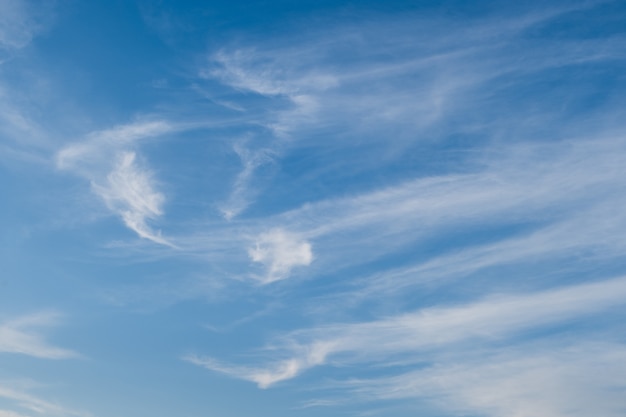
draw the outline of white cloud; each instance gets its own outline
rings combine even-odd
[[[5,410],[0,410],[0,417],[27,417],[26,415],[14,412],[15,411]]]
[[[182,358],[184,360],[212,371],[217,372],[233,377],[256,383],[259,388],[265,389],[278,382],[294,378],[306,369],[323,364],[329,352],[332,351],[332,343],[323,342],[311,345],[306,347],[306,353],[299,356],[276,362],[271,367],[267,368],[226,365],[211,357],[193,355],[189,355]]]
[[[63,359],[77,356],[76,353],[70,350],[57,347],[51,345],[44,340],[43,336],[34,330],[38,328],[46,328],[56,324],[59,318],[58,314],[50,313],[43,313],[41,314],[31,315],[5,321],[0,324],[0,353],[13,353],[48,359]]]
[[[26,1],[18,0],[4,0],[0,2],[0,49],[18,49],[27,45],[31,40],[35,33],[39,31],[41,25],[34,18],[33,11]]]
[[[104,184],[92,183],[93,190],[104,200],[109,208],[120,215],[127,227],[136,232],[139,236],[161,244],[168,245],[168,241],[163,238],[160,233],[154,231],[147,225],[147,221],[156,218],[162,214],[162,206],[165,199],[163,195],[155,190],[150,172],[139,167],[136,162],[136,156],[134,152],[122,152],[117,156],[118,161],[112,170],[108,175]]]
[[[293,133],[297,132],[298,127],[314,121],[320,107],[317,95],[321,92],[336,86],[336,79],[332,76],[304,69],[293,62],[285,62],[284,58],[286,54],[282,50],[275,54],[248,49],[237,49],[230,52],[222,50],[211,57],[212,69],[202,69],[199,73],[202,78],[215,79],[236,90],[248,91],[264,96],[268,101],[267,114],[259,119],[256,115],[250,125],[261,125],[270,132],[268,143],[255,149],[247,149],[240,143],[234,147],[240,157],[244,167],[235,180],[229,200],[220,208],[225,218],[230,221],[246,208],[260,190],[249,187],[260,167],[274,161],[284,155],[288,143],[294,138]],[[231,103],[225,105],[240,112],[245,110],[245,106],[236,106]],[[221,100],[213,100],[222,104]]]
[[[34,116],[43,101],[42,80],[46,77],[38,72],[36,76],[31,75],[32,68],[27,71],[20,70],[19,62],[17,68],[22,75],[16,79],[12,77],[4,77],[12,71],[4,72],[4,65],[10,65],[12,60],[19,55],[20,50],[27,47],[38,33],[42,31],[53,14],[54,2],[40,2],[36,5],[27,0],[1,0],[0,5],[0,65],[3,70],[0,74],[0,139],[4,142],[0,146],[0,163],[4,159],[11,161],[26,162],[47,165],[49,156],[42,153],[48,144],[45,139],[48,134],[40,125]]]
[[[300,363],[298,359],[292,359],[277,364],[270,370],[258,368],[242,367],[224,365],[212,358],[190,355],[183,358],[184,360],[212,371],[217,372],[256,383],[261,388],[266,388],[279,381],[292,378],[298,374],[304,366]]]
[[[301,238],[296,234],[280,229],[274,229],[268,232],[263,233],[257,237],[254,247],[250,248],[248,253],[252,261],[263,264],[267,271],[265,276],[258,278],[263,283],[269,283],[287,278],[290,274],[293,268],[301,266],[308,266],[313,260],[313,254],[311,244]]]
[[[196,360],[197,364],[237,377],[256,382],[259,386],[266,387],[280,381],[292,378],[309,368],[331,362],[336,364],[366,362],[383,364],[400,361],[406,365],[422,363],[428,360],[428,353],[461,350],[467,349],[466,343],[480,341],[484,343],[506,341],[508,337],[527,331],[565,322],[605,311],[612,307],[624,305],[626,298],[626,277],[608,281],[564,287],[542,292],[520,295],[495,295],[474,303],[457,306],[428,308],[371,322],[331,325],[295,332],[280,339],[272,350],[287,358],[279,359],[267,368],[250,368],[224,367]]]
[[[236,178],[234,182],[232,191],[227,202],[222,205],[220,210],[226,220],[231,220],[245,210],[250,203],[251,196],[257,193],[259,190],[250,190],[250,183],[255,172],[262,166],[272,162],[275,152],[269,149],[252,150],[245,147],[241,142],[234,146],[234,150],[240,158],[243,165],[243,168]]]
[[[215,55],[212,60],[219,67],[210,71],[202,71],[201,76],[215,78],[227,85],[234,88],[253,92],[267,97],[277,102],[284,98],[292,105],[285,109],[275,110],[263,123],[278,139],[290,139],[297,128],[308,122],[313,121],[320,108],[319,97],[324,92],[338,86],[337,77],[328,73],[312,71],[303,66],[303,62],[294,61],[289,51],[259,51],[238,49],[228,53],[222,51]]]
[[[492,149],[483,159],[479,168],[467,173],[417,178],[392,186],[348,198],[332,198],[312,203],[269,219],[267,223],[298,230],[304,238],[320,241],[315,253],[318,267],[340,267],[361,262],[364,258],[373,259],[407,245],[425,241],[439,234],[451,235],[466,227],[475,228],[483,224],[488,227],[529,222],[533,231],[517,239],[505,240],[478,248],[474,247],[445,259],[432,259],[419,267],[424,276],[439,263],[449,270],[465,261],[473,263],[472,269],[494,261],[496,252],[503,255],[502,261],[522,260],[526,256],[542,256],[541,250],[546,249],[545,257],[583,248],[604,247],[610,251],[610,246],[619,243],[621,235],[613,233],[611,228],[626,226],[623,214],[613,208],[624,203],[622,190],[625,185],[621,160],[626,144],[623,139],[608,134],[593,140],[575,139],[544,145],[506,146]],[[598,217],[614,219],[612,223],[596,221]]]
[[[292,148],[303,146],[326,154],[326,165],[318,170],[357,171],[371,167],[369,158],[393,159],[393,154],[400,155],[413,143],[428,140],[444,139],[447,134],[481,133],[485,136],[502,131],[520,132],[529,125],[523,116],[498,114],[490,121],[476,114],[477,103],[496,109],[500,106],[497,85],[503,77],[522,78],[553,67],[563,67],[594,59],[607,59],[615,51],[621,51],[620,40],[596,40],[590,43],[566,42],[534,44],[530,47],[510,48],[525,30],[572,11],[590,7],[581,3],[496,19],[475,19],[450,31],[455,22],[432,21],[415,14],[374,23],[367,20],[355,19],[355,24],[338,26],[324,25],[321,32],[310,31],[287,43],[282,40],[254,41],[257,46],[225,48],[210,56],[210,63],[198,72],[202,78],[214,79],[235,90],[257,93],[265,98],[261,110],[247,109],[249,124],[268,128],[275,140],[270,146],[279,160]],[[224,214],[231,216],[251,198],[237,181],[232,194],[234,203],[225,205]],[[240,177],[250,179],[255,173],[244,170]],[[381,152],[362,156],[368,148]],[[337,155],[337,161],[327,156],[331,151]]]
[[[15,389],[14,387],[8,387],[0,382],[0,398],[4,398],[13,402],[16,408],[26,410],[30,413],[35,413],[36,415],[65,417],[66,416],[88,417],[92,414],[84,412],[73,410],[53,402],[42,399],[27,392]],[[6,411],[8,417],[21,417],[22,413],[16,413],[12,411]],[[0,411],[0,416],[2,416],[2,411]]]
[[[138,122],[92,133],[84,141],[67,146],[57,153],[57,166],[61,169],[70,170],[88,179],[91,183],[93,192],[101,198],[110,210],[121,217],[125,225],[141,237],[160,244],[172,246],[170,242],[161,235],[160,231],[154,231],[148,224],[148,220],[154,220],[163,214],[164,195],[156,190],[152,173],[138,163],[135,143],[140,140],[165,134],[174,130],[174,126],[166,122],[157,120]]]
[[[476,414],[487,417],[586,417],[599,415],[609,417],[622,417],[626,408],[626,398],[623,394],[626,386],[623,376],[626,371],[626,349],[623,345],[601,344],[586,342],[577,346],[545,347],[525,346],[521,349],[510,349],[505,352],[492,351],[478,357],[471,357],[425,368],[398,376],[376,380],[353,381],[349,384],[359,395],[369,399],[420,399],[433,402],[445,410],[459,415]]]
[[[161,136],[173,131],[176,127],[162,120],[149,120],[136,122],[90,133],[84,141],[71,144],[60,150],[56,156],[56,161],[59,168],[69,170],[73,170],[88,177],[96,174],[100,174],[102,169],[107,170],[111,163],[111,156],[123,150],[128,150],[138,141],[143,139]]]
[[[274,96],[296,97],[306,91],[320,91],[337,86],[337,80],[333,75],[303,69],[304,62],[292,60],[287,61],[281,58],[290,56],[282,51],[258,51],[251,49],[238,49],[231,52],[221,51],[215,54],[211,60],[217,66],[210,70],[201,70],[200,75],[206,78],[216,78],[235,88],[254,92],[261,95]]]
[[[614,200],[594,204],[590,208],[527,233],[499,240],[494,243],[465,246],[461,249],[430,258],[409,267],[390,269],[379,272],[360,280],[360,288],[349,293],[335,294],[331,297],[349,297],[354,304],[367,299],[378,298],[382,294],[389,296],[413,290],[418,287],[429,286],[444,286],[457,280],[487,269],[516,264],[523,265],[532,262],[569,259],[570,264],[574,265],[576,261],[603,261],[620,258],[626,248],[626,236],[615,230],[626,230],[626,217],[616,208],[621,206],[621,198],[617,196]]]

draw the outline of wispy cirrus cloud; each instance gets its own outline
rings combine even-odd
[[[392,24],[358,20],[354,25],[323,25],[323,32],[310,31],[289,42],[276,39],[234,44],[210,55],[209,63],[198,71],[201,78],[217,82],[231,89],[231,101],[239,99],[238,106],[242,118],[255,132],[251,141],[263,144],[261,153],[251,153],[250,161],[257,160],[270,148],[277,165],[295,152],[306,150],[307,156],[332,154],[309,180],[312,188],[320,175],[341,177],[347,172],[358,172],[394,163],[409,149],[422,141],[444,140],[451,135],[476,134],[486,139],[502,135],[502,130],[530,136],[538,118],[557,119],[563,116],[554,110],[552,97],[545,97],[540,115],[511,116],[506,110],[511,102],[504,97],[517,93],[514,87],[528,82],[539,73],[590,63],[622,59],[624,39],[617,36],[585,42],[566,40],[537,42],[526,34],[570,13],[593,7],[591,3],[554,7],[548,11],[503,17],[471,20],[455,26],[454,21],[432,20],[410,14],[401,19],[391,15]],[[233,186],[233,200],[252,202],[259,194],[259,190],[248,185],[254,173],[247,163]],[[257,100],[246,100],[248,92],[258,95]]]
[[[164,196],[155,190],[152,181],[150,172],[137,166],[136,154],[132,152],[125,152],[118,155],[118,160],[112,171],[107,176],[105,184],[92,183],[92,188],[106,203],[109,208],[120,215],[127,227],[134,231],[141,237],[162,244],[168,244],[167,240],[162,237],[160,231],[155,232],[148,226],[147,221],[155,219],[162,214],[162,205],[164,201]]]
[[[587,245],[569,226],[618,202],[622,186],[620,154],[625,150],[615,122],[602,124],[602,118],[615,119],[614,113],[577,119],[558,109],[558,94],[539,99],[537,113],[524,110],[526,95],[520,86],[531,84],[538,75],[591,63],[595,65],[621,59],[623,38],[616,36],[582,42],[575,40],[539,41],[528,34],[559,18],[591,6],[578,4],[541,13],[473,20],[449,33],[453,21],[422,21],[418,16],[392,17],[394,26],[368,22],[310,32],[293,43],[265,39],[252,48],[235,44],[210,54],[209,62],[197,71],[201,79],[221,84],[214,101],[235,103],[238,125],[233,148],[241,163],[241,170],[226,182],[232,185],[227,198],[215,204],[229,225],[213,222],[197,226],[191,235],[175,237],[177,247],[210,259],[215,250],[226,263],[245,264],[246,236],[259,236],[271,229],[287,229],[315,247],[315,264],[304,262],[309,268],[288,268],[288,273],[270,273],[277,265],[265,251],[259,251],[252,260],[266,269],[264,276],[236,268],[227,272],[235,276],[251,275],[267,283],[298,274],[308,276],[371,262],[427,241],[439,234],[454,235],[453,229],[509,227],[525,223],[529,226],[514,239],[503,239],[470,248],[449,248],[447,253],[419,261],[417,272],[428,279],[447,273],[436,265],[449,259],[448,270],[456,269],[462,274],[488,264],[510,247],[500,262],[522,260],[532,240],[554,248],[546,253],[557,256],[556,239],[576,237],[560,254],[601,246],[607,230],[588,225],[595,239]],[[448,152],[467,153],[452,162],[445,173],[416,169],[420,164],[401,159],[405,156],[432,151],[436,158],[448,158]],[[286,160],[293,168],[283,174],[293,188],[257,179],[269,164],[279,172]],[[280,198],[288,200],[289,210],[267,217],[239,218],[253,204],[275,214],[285,206]],[[136,231],[157,240],[163,238],[145,225],[159,217],[156,209],[137,216],[146,220]],[[449,138],[464,137],[479,138],[476,146],[444,149]],[[417,172],[399,176],[392,167],[398,161]],[[462,258],[477,256],[465,272]],[[519,107],[516,114],[506,111],[513,101]],[[415,32],[416,20],[427,29]],[[262,191],[267,185],[274,194],[269,197]],[[369,181],[369,169],[380,181]],[[302,160],[307,169],[294,169]],[[305,194],[311,189],[325,190],[317,193]],[[588,208],[597,201],[602,207]],[[337,178],[342,186],[332,186]],[[134,216],[126,216],[135,226]],[[349,191],[341,188],[350,182]]]
[[[626,227],[622,214],[614,209],[624,203],[621,191],[625,187],[621,157],[625,149],[623,140],[610,134],[605,138],[564,140],[547,145],[503,146],[489,155],[483,155],[471,172],[414,179],[392,186],[352,197],[323,200],[265,219],[266,224],[293,230],[311,242],[318,242],[316,256],[318,270],[357,265],[365,258],[371,260],[430,240],[439,235],[453,236],[466,229],[527,226],[511,235],[504,234],[485,243],[474,243],[448,249],[447,253],[433,254],[407,270],[407,279],[417,275],[424,280],[467,273],[492,265],[524,261],[531,257],[549,259],[577,251],[600,251],[606,255],[620,256],[613,248],[623,247],[623,240],[613,230]],[[401,283],[382,273],[380,283],[387,281],[390,288]]]
[[[32,394],[27,390],[22,390],[10,385],[4,381],[0,381],[0,397],[12,402],[13,410],[0,410],[0,416],[5,417],[22,417],[35,415],[48,417],[57,416],[65,416],[88,417],[92,415],[86,412],[74,410],[61,405],[55,402],[49,401],[42,399],[38,396]]]
[[[0,417],[27,417],[26,415],[18,413],[13,411],[7,410],[0,410]]]
[[[150,105],[162,115],[80,135],[79,141],[40,152],[60,170],[82,179],[81,190],[140,239],[112,243],[98,251],[76,251],[76,246],[95,236],[55,230],[42,245],[33,245],[51,266],[69,277],[42,298],[55,297],[82,275],[80,294],[108,294],[115,307],[96,312],[108,323],[96,332],[105,340],[139,330],[145,335],[126,353],[95,342],[113,377],[129,360],[144,347],[163,350],[137,364],[149,366],[177,345],[204,343],[189,331],[195,321],[209,319],[215,329],[207,343],[225,354],[204,350],[181,358],[188,363],[267,388],[279,385],[329,388],[329,397],[306,402],[306,406],[337,406],[389,401],[432,401],[448,414],[506,417],[623,415],[625,349],[622,335],[626,290],[624,275],[626,241],[623,92],[624,35],[616,29],[589,23],[595,1],[545,7],[526,4],[505,7],[473,5],[442,13],[442,8],[378,6],[360,15],[361,4],[333,14],[334,4],[288,28],[284,21],[268,24],[274,28],[230,43],[217,36],[220,47],[189,80],[162,68],[181,68],[166,59],[199,56],[184,47],[197,44],[196,29],[185,28],[181,47],[161,59],[162,45],[146,43],[131,74],[115,63],[143,42],[154,42],[154,36],[132,36],[133,41],[120,46],[118,36],[98,38],[99,53],[54,55],[73,32],[69,25],[33,49],[48,48],[40,58],[54,60],[51,72],[82,65],[93,78],[117,82],[105,95],[121,105],[114,112],[132,111],[158,96],[163,102]],[[43,333],[55,322],[44,314],[0,322],[0,353],[61,360],[78,354],[54,345]],[[25,141],[40,134],[68,138],[63,132],[39,128],[37,113],[15,104],[22,85],[0,82],[0,130],[5,136]],[[82,415],[38,396],[38,391],[0,382],[1,417]],[[10,6],[28,4],[8,0],[0,5],[0,50],[18,54],[36,33],[35,21]],[[173,37],[179,22],[174,6],[161,2],[143,15]],[[139,303],[142,311],[192,298],[194,302],[126,322],[128,303]],[[78,103],[88,116],[69,121],[67,130],[86,120],[100,120],[101,101]],[[109,15],[133,35],[137,10]],[[91,6],[84,5],[65,21],[86,29]],[[185,10],[206,27],[206,21],[227,11]],[[237,357],[237,346],[259,338],[268,344]],[[96,369],[82,368],[62,374],[64,386]],[[149,345],[156,333],[176,335],[166,347]],[[205,131],[176,135],[186,128],[176,120],[192,120]],[[80,392],[109,394],[96,378]],[[78,82],[66,91],[80,100],[88,91]],[[159,388],[137,378],[138,394]],[[58,188],[68,189],[62,176],[49,179]],[[97,98],[100,82],[88,86]],[[81,265],[64,260],[81,256]],[[180,371],[164,366],[163,375]],[[143,96],[148,85],[159,89]],[[196,394],[185,392],[181,402]]]
[[[557,262],[561,260],[569,260],[569,269],[574,269],[578,263],[582,265],[592,262],[620,262],[626,243],[621,234],[614,231],[626,229],[624,216],[615,210],[614,204],[621,204],[617,201],[580,212],[575,215],[514,237],[509,237],[487,244],[470,246],[427,259],[411,266],[383,271],[356,281],[353,289],[347,293],[334,294],[333,298],[350,296],[351,302],[357,304],[365,300],[371,300],[383,294],[398,294],[415,288],[452,285],[458,284],[459,280],[508,265],[525,265],[530,262]],[[603,218],[602,222],[596,222],[597,218]]]
[[[40,118],[36,115],[38,106],[45,95],[42,80],[46,78],[43,74],[32,75],[31,70],[20,71],[20,57],[32,42],[34,38],[47,28],[54,13],[54,2],[34,2],[26,0],[5,0],[0,3],[0,72],[0,142],[0,162],[11,161],[34,163],[41,165],[47,165],[48,134],[42,126]],[[9,75],[15,69],[24,76],[16,78]]]
[[[277,341],[270,351],[279,356],[288,356],[265,368],[225,366],[211,358],[205,359],[196,356],[189,359],[194,363],[225,374],[255,382],[263,389],[282,380],[291,379],[309,368],[329,363],[336,364],[374,363],[379,365],[399,363],[416,366],[429,362],[433,352],[447,352],[452,355],[465,350],[480,341],[482,347],[490,344],[515,343],[515,337],[524,332],[536,331],[551,325],[561,324],[603,312],[624,304],[626,292],[626,279],[620,278],[614,280],[564,287],[531,294],[497,295],[466,305],[431,307],[371,322],[330,325],[294,332]]]
[[[622,394],[626,388],[623,378],[626,350],[622,344],[588,342],[574,345],[524,345],[517,348],[496,349],[473,353],[404,374],[376,380],[352,380],[344,386],[352,395],[365,400],[421,400],[432,403],[451,414],[477,413],[489,417],[513,416],[530,417],[539,415],[549,417],[583,417],[599,414],[612,417],[621,416],[626,408],[626,402]]]
[[[55,313],[41,313],[5,320],[0,323],[0,353],[8,353],[21,354],[46,359],[64,359],[79,356],[76,352],[49,344],[44,338],[38,329],[51,327],[58,324],[59,320],[59,315]]]
[[[250,184],[252,179],[258,169],[263,166],[273,162],[275,151],[270,148],[265,148],[253,150],[246,147],[244,143],[236,143],[233,148],[242,162],[243,168],[237,176],[235,180],[229,197],[227,201],[220,205],[220,210],[226,220],[231,220],[237,216],[246,209],[255,193],[253,189],[251,191]]]
[[[324,325],[286,332],[255,353],[254,359],[232,363],[210,356],[188,355],[183,359],[212,371],[253,382],[262,389],[295,378],[315,367],[337,368],[344,381],[336,384],[359,401],[397,400],[432,401],[451,414],[479,414],[491,417],[544,415],[552,417],[594,415],[593,404],[602,403],[601,413],[615,417],[624,411],[619,370],[593,382],[583,376],[595,368],[604,369],[623,356],[624,348],[611,314],[623,314],[625,287],[624,278],[594,283],[598,274],[577,272],[558,279],[549,276],[587,262],[608,267],[623,263],[625,218],[621,211],[625,186],[622,160],[626,149],[616,108],[581,119],[557,106],[562,95],[585,93],[567,85],[554,96],[537,95],[526,110],[527,86],[547,73],[623,60],[621,37],[585,42],[567,40],[535,44],[526,31],[541,26],[559,13],[458,30],[441,40],[428,33],[423,42],[395,40],[389,60],[362,59],[334,72],[319,58],[317,73],[329,73],[334,82],[317,89],[298,85],[297,54],[289,48],[250,52],[250,62],[265,56],[264,70],[254,73],[243,52],[233,54],[217,75],[225,83],[274,101],[276,112],[260,118],[276,137],[315,138],[305,143],[294,140],[281,156],[301,147],[314,156],[318,150],[329,163],[310,176],[313,185],[328,168],[341,180],[345,171],[374,168],[399,159],[424,137],[445,142],[456,135],[480,138],[478,144],[462,149],[468,154],[439,174],[423,170],[377,187],[364,179],[358,192],[331,195],[267,218],[239,223],[245,228],[285,228],[315,247],[315,263],[302,270],[304,276],[333,280],[323,289],[333,292],[304,302]],[[386,306],[385,314],[365,322],[361,315],[378,316],[378,311],[350,315],[349,309],[357,296]],[[419,294],[426,282],[448,296],[465,298],[458,302]],[[361,159],[355,157],[366,145],[392,152]],[[310,111],[293,103],[295,96],[306,93],[313,105]],[[350,268],[380,271],[360,281]],[[317,59],[331,49],[321,41],[310,54]],[[558,265],[536,275],[535,264],[542,262]],[[300,111],[316,123],[284,116]],[[274,128],[283,120],[290,134],[281,136]],[[410,265],[405,268],[391,268],[396,256]],[[470,275],[466,287],[445,291]],[[401,300],[403,293],[414,302],[408,310]],[[582,328],[581,322],[597,324],[596,329]],[[272,268],[269,254],[263,258],[269,272]],[[337,324],[336,316],[355,320]],[[341,49],[341,36],[331,47]],[[319,134],[329,125],[332,135]],[[372,37],[387,39],[374,29]],[[445,151],[433,155],[446,158]]]
[[[226,365],[212,358],[193,355],[186,355],[182,359],[195,365],[200,366],[211,371],[222,373],[232,377],[244,379],[255,383],[261,388],[266,388],[280,381],[293,378],[300,373],[303,367],[314,366],[318,364],[307,361],[303,363],[301,360],[297,359],[288,360],[277,364],[273,367],[268,369],[243,366]]]
[[[42,28],[42,24],[36,16],[37,11],[30,2],[22,0],[5,0],[0,3],[0,49],[6,49],[10,50],[23,48],[25,45],[29,44],[35,34]]]
[[[56,156],[57,165],[60,169],[72,171],[90,181],[92,191],[102,199],[110,210],[122,218],[125,225],[141,237],[159,244],[172,246],[170,242],[162,236],[160,231],[155,231],[148,225],[149,221],[156,219],[163,214],[162,207],[165,201],[164,195],[156,190],[151,171],[138,162],[136,142],[144,139],[163,135],[174,130],[174,126],[164,121],[141,121],[90,134],[85,141],[69,145],[59,151]]]

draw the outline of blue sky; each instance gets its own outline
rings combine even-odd
[[[626,92],[626,5],[619,1],[444,1],[275,1],[219,2],[155,0],[59,1],[0,0],[0,417],[182,417],[313,416],[620,417],[626,414]]]

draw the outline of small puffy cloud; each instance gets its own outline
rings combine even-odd
[[[263,264],[266,268],[267,272],[265,277],[260,277],[261,283],[268,283],[284,279],[288,277],[294,267],[310,265],[313,259],[313,254],[311,244],[297,235],[281,229],[274,229],[258,236],[254,247],[250,248],[248,253],[252,261]]]

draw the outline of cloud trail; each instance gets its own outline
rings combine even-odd
[[[2,413],[5,413],[7,417],[23,417],[22,410],[26,410],[27,413],[35,413],[35,415],[52,416],[64,416],[91,417],[90,413],[74,410],[50,401],[44,400],[27,392],[16,389],[12,387],[7,387],[4,383],[0,382],[0,397],[9,400],[14,403],[15,408],[19,409],[20,413],[9,410],[0,410],[0,416],[4,417]]]
[[[465,350],[470,342],[495,343],[513,339],[516,335],[603,312],[615,307],[624,305],[626,293],[626,278],[619,278],[607,281],[577,285],[530,294],[493,296],[470,304],[427,308],[375,321],[363,323],[328,325],[284,335],[271,350],[289,358],[279,360],[267,368],[257,368],[224,366],[212,359],[195,356],[187,359],[198,365],[239,378],[256,382],[260,387],[265,388],[275,383],[295,377],[307,369],[327,363],[338,364],[346,363],[371,362],[383,364],[401,361],[406,365],[411,364],[416,365],[424,361],[428,352]]]
[[[0,353],[8,353],[21,354],[46,359],[65,359],[78,356],[78,354],[70,350],[53,346],[46,342],[40,334],[33,329],[50,327],[58,323],[59,318],[58,314],[52,313],[42,313],[3,321],[0,325]]]
[[[41,28],[41,23],[36,20],[34,11],[27,2],[19,0],[3,0],[0,4],[0,50],[4,49],[11,50],[22,48],[29,44],[33,37]]]
[[[622,394],[626,387],[623,379],[626,350],[622,344],[595,343],[590,341],[579,345],[569,346],[524,346],[506,351],[488,351],[481,354],[455,360],[396,376],[374,380],[353,380],[344,387],[355,396],[367,400],[393,400],[423,398],[452,414],[478,413],[487,417],[515,416],[522,417],[544,416],[549,417],[585,417],[599,414],[610,417],[620,417],[626,409],[626,402]]]

